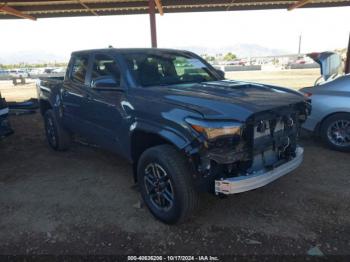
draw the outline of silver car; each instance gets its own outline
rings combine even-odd
[[[311,131],[320,136],[321,138],[330,148],[341,151],[350,151],[350,74],[336,77],[334,79],[330,80],[332,73],[325,77],[326,82],[310,87],[304,88],[300,90],[302,92],[311,99],[312,106],[312,110],[311,114],[308,118],[303,127],[307,130]],[[323,69],[321,64],[321,72],[323,76],[325,75],[327,70]]]

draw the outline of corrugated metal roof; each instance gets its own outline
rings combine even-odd
[[[2,6],[8,7],[25,15],[37,18],[54,17],[82,16],[103,15],[114,15],[143,14],[148,13],[148,0],[57,0],[32,0],[11,0],[7,1],[0,1],[0,19],[19,18],[12,15],[8,12],[1,11]],[[162,0],[161,2],[163,7],[164,13],[185,12],[194,12],[236,10],[252,10],[275,9],[286,9],[300,1],[292,0]],[[301,8],[320,7],[350,6],[350,0],[304,0],[304,4]]]

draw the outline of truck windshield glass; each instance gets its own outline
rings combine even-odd
[[[188,55],[169,53],[154,54],[136,53],[124,55],[124,56],[129,67],[132,72],[134,77],[139,85],[144,86],[169,85],[177,84],[206,82],[219,80],[216,76],[213,69],[210,68],[199,59]]]

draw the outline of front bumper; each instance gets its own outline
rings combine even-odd
[[[264,186],[281,177],[289,173],[299,167],[303,160],[303,148],[297,146],[296,152],[296,156],[291,160],[277,167],[272,170],[267,172],[263,170],[251,175],[228,178],[221,180],[215,180],[215,194],[232,194],[239,193],[255,189]]]

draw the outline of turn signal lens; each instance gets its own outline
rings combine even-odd
[[[240,135],[240,132],[241,128],[239,127],[225,127],[221,128],[205,128],[204,131],[205,134],[208,139],[213,139],[219,137],[236,135]]]
[[[312,95],[313,94],[309,92],[305,92],[307,93],[304,93],[304,96],[307,98],[311,97]]]
[[[205,131],[205,128],[201,126],[195,125],[191,125],[192,128],[198,132],[201,133]]]
[[[229,136],[237,135],[241,135],[242,126],[241,123],[233,122],[208,121],[200,120],[189,118],[187,118],[185,122],[189,123],[192,128],[199,133],[202,133],[208,140],[214,139],[218,137]]]

